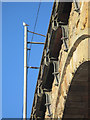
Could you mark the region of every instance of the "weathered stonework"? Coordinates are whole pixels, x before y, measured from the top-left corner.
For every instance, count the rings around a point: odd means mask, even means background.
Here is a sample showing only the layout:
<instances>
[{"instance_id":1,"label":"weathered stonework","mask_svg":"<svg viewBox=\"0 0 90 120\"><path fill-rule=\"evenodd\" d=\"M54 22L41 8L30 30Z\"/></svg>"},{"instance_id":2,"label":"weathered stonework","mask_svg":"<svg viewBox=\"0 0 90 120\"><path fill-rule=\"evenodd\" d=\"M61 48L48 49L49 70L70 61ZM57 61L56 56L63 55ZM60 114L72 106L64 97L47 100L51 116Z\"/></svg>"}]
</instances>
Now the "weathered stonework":
<instances>
[{"instance_id":1,"label":"weathered stonework","mask_svg":"<svg viewBox=\"0 0 90 120\"><path fill-rule=\"evenodd\" d=\"M42 97L37 97L38 82L37 81L36 92L35 90L36 95L34 98L33 108L35 107L36 108L36 112L33 116L33 109L32 109L31 117L32 116L37 119L38 118L43 118L41 119L50 118L48 119L54 118L58 119L58 118L62 119L63 118L88 118L89 115L88 110L89 109L88 104L88 94L89 96L88 89L89 85L88 84L88 64L90 64L90 45L89 47L90 41L90 11L90 2L84 2L83 1L79 3L78 2L79 8L79 10L77 11L73 2L71 3L61 3L55 2L53 8L49 26L46 41L44 48L43 55L41 62L41 65L38 78L38 81L40 81L40 88L38 88L42 91L40 93ZM57 62L58 70L59 71L55 71L56 68L54 68L54 62ZM48 104L46 98L46 94L48 94L50 99ZM66 39L63 35L63 27L64 27L66 31L65 30ZM38 99L40 99L40 104L36 106ZM67 48L67 50L64 49ZM59 67L58 65L59 62Z\"/></svg>"},{"instance_id":2,"label":"weathered stonework","mask_svg":"<svg viewBox=\"0 0 90 120\"><path fill-rule=\"evenodd\" d=\"M51 117L54 118L62 118L66 100L67 99L67 95L69 88L70 85L74 75L77 70L78 67L83 63L90 60L89 56L89 52L90 48L88 47L89 45L90 40L89 39L90 35L88 31L89 27L90 27L89 25L90 23L88 22L89 20L88 18L90 10L90 3L86 2L80 2L80 15L78 12L74 11L74 5L72 2L72 7L70 15L68 24L69 28L69 37L68 41L69 51L67 52L64 51L64 45L62 45L62 47L60 51L60 55L59 57L60 61L60 65L59 69L60 75L59 86L55 86L55 81L54 79L52 90L52 99L51 103L53 116ZM47 111L46 114L45 118L47 118Z\"/></svg>"}]
</instances>

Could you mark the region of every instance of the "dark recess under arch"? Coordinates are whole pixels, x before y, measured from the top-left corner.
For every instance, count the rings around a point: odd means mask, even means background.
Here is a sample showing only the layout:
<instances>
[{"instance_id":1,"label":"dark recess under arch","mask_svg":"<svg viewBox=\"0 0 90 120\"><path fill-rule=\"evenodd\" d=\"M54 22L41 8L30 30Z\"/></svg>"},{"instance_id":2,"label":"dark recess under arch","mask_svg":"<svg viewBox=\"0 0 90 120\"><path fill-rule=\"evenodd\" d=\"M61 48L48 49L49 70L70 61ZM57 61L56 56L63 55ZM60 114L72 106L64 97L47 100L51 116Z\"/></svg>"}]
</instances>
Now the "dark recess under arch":
<instances>
[{"instance_id":1,"label":"dark recess under arch","mask_svg":"<svg viewBox=\"0 0 90 120\"><path fill-rule=\"evenodd\" d=\"M89 91L90 86L89 75L90 61L86 62L85 62L80 65L75 74L72 80L68 93L66 102L64 111L63 116L63 120L67 118L72 119L77 118L75 119L79 118L81 120L84 118L90 118L89 109L90 111L90 104L89 106L90 96L89 98L90 94L90 89Z\"/></svg>"}]
</instances>

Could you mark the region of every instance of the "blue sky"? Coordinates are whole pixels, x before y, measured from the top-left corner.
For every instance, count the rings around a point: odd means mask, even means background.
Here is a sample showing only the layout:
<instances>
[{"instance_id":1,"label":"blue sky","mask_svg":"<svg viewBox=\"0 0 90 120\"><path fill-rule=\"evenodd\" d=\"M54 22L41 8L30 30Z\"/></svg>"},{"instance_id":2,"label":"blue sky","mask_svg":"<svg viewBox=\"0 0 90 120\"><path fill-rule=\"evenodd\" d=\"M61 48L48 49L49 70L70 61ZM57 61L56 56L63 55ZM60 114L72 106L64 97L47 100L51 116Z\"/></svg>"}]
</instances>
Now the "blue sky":
<instances>
[{"instance_id":1,"label":"blue sky","mask_svg":"<svg viewBox=\"0 0 90 120\"><path fill-rule=\"evenodd\" d=\"M33 31L36 17L39 4L39 2L3 2L2 5L2 114L3 118L20 118L22 117L23 97L23 88L24 68L24 31L23 24L22 26L23 21L30 25L28 28L29 30ZM42 2L41 5L40 9L37 23L35 32L46 35L48 27L52 9L53 3L49 2ZM38 74L39 70L35 70L29 69L28 72L28 82L27 108L27 116L29 119L32 106L34 93L36 85ZM43 45L32 45L30 57L28 57L28 65L32 66L36 66L39 67L43 50ZM34 35L34 37L33 41L41 42L45 42L45 38L40 36ZM28 40L30 41L32 37L32 33L28 33Z\"/></svg>"}]
</instances>

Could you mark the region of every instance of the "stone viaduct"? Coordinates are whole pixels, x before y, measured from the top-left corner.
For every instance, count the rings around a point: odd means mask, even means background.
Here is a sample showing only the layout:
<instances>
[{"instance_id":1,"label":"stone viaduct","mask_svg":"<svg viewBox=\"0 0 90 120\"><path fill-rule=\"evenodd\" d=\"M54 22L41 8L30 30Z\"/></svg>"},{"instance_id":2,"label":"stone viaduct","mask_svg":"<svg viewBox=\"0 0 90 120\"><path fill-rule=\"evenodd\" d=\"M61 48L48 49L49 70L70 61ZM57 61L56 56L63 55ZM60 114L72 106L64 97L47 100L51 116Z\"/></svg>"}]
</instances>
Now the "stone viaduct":
<instances>
[{"instance_id":1,"label":"stone viaduct","mask_svg":"<svg viewBox=\"0 0 90 120\"><path fill-rule=\"evenodd\" d=\"M89 47L90 41L90 1L86 2L82 0L81 2L58 2L56 1L54 2L51 16L49 25L45 44L42 57L41 62L38 78L33 102L31 115L30 118L35 119L40 119L44 120L46 118L52 119L53 118L59 119L61 120L67 118L82 118L80 119L86 118L90 118L90 111L89 113L90 107L89 102L90 100L89 95L90 97L89 82L90 84L89 77L90 55L89 50L90 52L90 45Z\"/></svg>"}]
</instances>

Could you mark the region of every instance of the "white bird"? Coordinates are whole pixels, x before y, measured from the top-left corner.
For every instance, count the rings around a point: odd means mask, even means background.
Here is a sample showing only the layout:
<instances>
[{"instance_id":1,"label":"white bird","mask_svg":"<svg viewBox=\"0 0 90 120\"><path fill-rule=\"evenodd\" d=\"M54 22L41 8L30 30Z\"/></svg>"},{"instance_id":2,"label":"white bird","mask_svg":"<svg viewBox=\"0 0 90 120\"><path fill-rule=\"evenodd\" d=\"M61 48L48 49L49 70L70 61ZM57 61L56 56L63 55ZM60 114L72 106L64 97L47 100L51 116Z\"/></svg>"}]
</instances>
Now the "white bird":
<instances>
[{"instance_id":1,"label":"white bird","mask_svg":"<svg viewBox=\"0 0 90 120\"><path fill-rule=\"evenodd\" d=\"M23 26L30 26L24 22L23 21Z\"/></svg>"}]
</instances>

